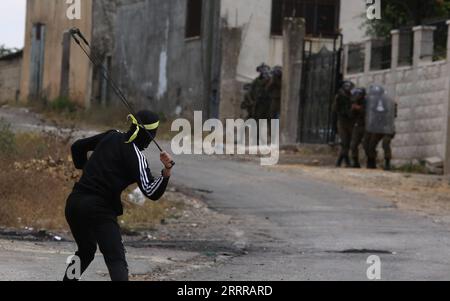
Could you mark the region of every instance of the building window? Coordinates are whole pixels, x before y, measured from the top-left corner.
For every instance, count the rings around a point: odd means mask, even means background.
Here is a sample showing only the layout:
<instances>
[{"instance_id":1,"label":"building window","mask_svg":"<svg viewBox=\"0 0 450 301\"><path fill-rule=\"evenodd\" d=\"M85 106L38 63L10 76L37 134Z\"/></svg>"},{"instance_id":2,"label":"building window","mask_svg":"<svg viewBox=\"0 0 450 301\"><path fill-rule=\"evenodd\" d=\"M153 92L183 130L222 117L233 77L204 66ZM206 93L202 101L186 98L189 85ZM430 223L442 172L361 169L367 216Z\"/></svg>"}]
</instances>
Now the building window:
<instances>
[{"instance_id":1,"label":"building window","mask_svg":"<svg viewBox=\"0 0 450 301\"><path fill-rule=\"evenodd\" d=\"M272 16L271 35L282 35L283 31L283 21L285 17L300 17L306 19L306 33L308 36L319 37L328 37L335 36L338 31L339 22L340 0L272 0Z\"/></svg>"},{"instance_id":2,"label":"building window","mask_svg":"<svg viewBox=\"0 0 450 301\"><path fill-rule=\"evenodd\" d=\"M202 14L203 0L188 0L187 3L186 29L186 35L185 33L186 38L192 38L201 36L202 26Z\"/></svg>"}]
</instances>

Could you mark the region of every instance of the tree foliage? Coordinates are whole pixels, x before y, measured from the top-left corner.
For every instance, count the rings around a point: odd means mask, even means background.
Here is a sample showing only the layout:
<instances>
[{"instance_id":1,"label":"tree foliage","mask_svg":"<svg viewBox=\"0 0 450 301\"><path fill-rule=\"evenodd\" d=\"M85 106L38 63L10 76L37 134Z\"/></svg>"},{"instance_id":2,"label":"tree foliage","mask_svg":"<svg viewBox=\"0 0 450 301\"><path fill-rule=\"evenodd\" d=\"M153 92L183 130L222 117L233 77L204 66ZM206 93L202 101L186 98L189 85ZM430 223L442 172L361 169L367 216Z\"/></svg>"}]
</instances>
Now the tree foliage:
<instances>
[{"instance_id":1,"label":"tree foliage","mask_svg":"<svg viewBox=\"0 0 450 301\"><path fill-rule=\"evenodd\" d=\"M381 0L382 14L381 20L369 20L365 22L366 32L368 36L375 37L388 37L391 30L407 26L414 26L421 25L431 20L450 18L450 0Z\"/></svg>"},{"instance_id":2,"label":"tree foliage","mask_svg":"<svg viewBox=\"0 0 450 301\"><path fill-rule=\"evenodd\" d=\"M9 48L2 44L0 46L0 57L4 57L3 56L19 51L18 50L17 48Z\"/></svg>"}]
</instances>

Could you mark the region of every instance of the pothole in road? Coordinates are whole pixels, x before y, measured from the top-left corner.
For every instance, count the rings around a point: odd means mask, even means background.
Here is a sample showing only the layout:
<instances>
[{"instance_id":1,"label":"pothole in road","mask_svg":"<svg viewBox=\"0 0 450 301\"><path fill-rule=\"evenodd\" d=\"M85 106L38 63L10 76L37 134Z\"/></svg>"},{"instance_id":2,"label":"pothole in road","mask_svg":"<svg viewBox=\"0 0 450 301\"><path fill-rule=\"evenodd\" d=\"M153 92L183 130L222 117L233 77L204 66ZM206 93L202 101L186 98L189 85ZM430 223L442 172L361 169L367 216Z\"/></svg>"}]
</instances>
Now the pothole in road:
<instances>
[{"instance_id":1,"label":"pothole in road","mask_svg":"<svg viewBox=\"0 0 450 301\"><path fill-rule=\"evenodd\" d=\"M213 194L214 192L215 191L205 189L195 188L196 189L192 189L196 192L207 194Z\"/></svg>"},{"instance_id":2,"label":"pothole in road","mask_svg":"<svg viewBox=\"0 0 450 301\"><path fill-rule=\"evenodd\" d=\"M397 253L390 251L386 250L382 250L362 249L346 249L348 250L336 251L328 251L327 253L347 254L360 254L379 255L394 255Z\"/></svg>"}]
</instances>

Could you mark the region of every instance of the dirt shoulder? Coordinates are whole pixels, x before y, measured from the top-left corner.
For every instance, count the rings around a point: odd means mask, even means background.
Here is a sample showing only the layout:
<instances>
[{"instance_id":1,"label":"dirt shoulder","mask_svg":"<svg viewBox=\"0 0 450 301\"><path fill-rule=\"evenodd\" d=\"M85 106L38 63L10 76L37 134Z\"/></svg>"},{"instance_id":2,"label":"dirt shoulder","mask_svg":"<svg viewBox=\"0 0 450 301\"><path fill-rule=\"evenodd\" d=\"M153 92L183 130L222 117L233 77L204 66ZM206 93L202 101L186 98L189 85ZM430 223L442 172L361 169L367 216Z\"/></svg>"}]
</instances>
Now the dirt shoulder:
<instances>
[{"instance_id":1,"label":"dirt shoulder","mask_svg":"<svg viewBox=\"0 0 450 301\"><path fill-rule=\"evenodd\" d=\"M70 141L76 138L93 134L89 129L67 129L53 122L49 122L37 114L23 108L2 107L0 111L0 118L3 125L0 132L0 180L0 260L5 263L0 265L0 280L56 280L48 277L47 264L40 265L39 260L50 261L59 266L55 274L63 270L65 260L76 248L64 218L65 201L80 173L74 169L70 156ZM123 196L126 214L118 219L122 227L130 265L130 271L134 280L166 280L178 273L222 262L245 253L245 246L236 243L240 238L235 235L241 222L231 217L210 210L200 198L192 191L172 186L160 202L147 202L142 206L135 205L130 202L130 197L135 187L131 187ZM104 264L96 263L88 279L98 280L107 279ZM36 265L28 275L25 271L30 269L24 262L24 258Z\"/></svg>"},{"instance_id":2,"label":"dirt shoulder","mask_svg":"<svg viewBox=\"0 0 450 301\"><path fill-rule=\"evenodd\" d=\"M162 202L166 212L164 220L152 221L152 225L140 225L138 230L124 229L124 239L130 271L130 279L137 281L163 281L176 279L178 275L228 262L234 258L246 254L245 247L236 243L240 238L236 234L241 222L235 218L221 214L211 210L198 198L172 188ZM59 280L65 268L65 260L77 250L69 231L58 231L27 229L0 229L0 280L50 280ZM94 262L85 275L84 279L92 281L97 280L101 281L110 279L101 255L98 253Z\"/></svg>"},{"instance_id":3,"label":"dirt shoulder","mask_svg":"<svg viewBox=\"0 0 450 301\"><path fill-rule=\"evenodd\" d=\"M318 180L335 184L349 190L376 197L382 198L392 202L394 207L403 210L413 211L422 214L432 216L436 222L443 222L450 223L450 179L447 177L440 176L386 172L382 170L377 170L373 171L364 169L339 169L331 167L316 167L304 165L283 165L272 168L292 172L298 172L304 175Z\"/></svg>"},{"instance_id":4,"label":"dirt shoulder","mask_svg":"<svg viewBox=\"0 0 450 301\"><path fill-rule=\"evenodd\" d=\"M450 177L419 173L415 173L416 170L421 172L425 171L418 167L413 167L413 173L403 167L388 173L380 169L376 170L336 168L335 164L338 152L338 146L322 145L304 145L281 148L279 165L270 168L283 171L297 173L325 182L331 183L352 191L361 193L370 196L378 197L392 202L392 207L433 217L434 221L450 223ZM252 161L259 165L258 158L246 155L242 156L229 156L233 160Z\"/></svg>"}]
</instances>

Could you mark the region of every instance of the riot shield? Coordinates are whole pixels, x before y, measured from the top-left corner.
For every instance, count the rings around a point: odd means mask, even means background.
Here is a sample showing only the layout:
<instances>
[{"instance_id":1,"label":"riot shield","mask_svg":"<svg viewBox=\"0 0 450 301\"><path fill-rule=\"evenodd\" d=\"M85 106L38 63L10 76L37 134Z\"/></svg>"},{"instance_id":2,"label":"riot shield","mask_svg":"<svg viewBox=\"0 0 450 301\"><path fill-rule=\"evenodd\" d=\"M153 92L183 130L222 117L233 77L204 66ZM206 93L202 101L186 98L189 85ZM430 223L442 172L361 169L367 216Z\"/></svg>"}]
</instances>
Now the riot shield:
<instances>
[{"instance_id":1,"label":"riot shield","mask_svg":"<svg viewBox=\"0 0 450 301\"><path fill-rule=\"evenodd\" d=\"M367 95L366 120L366 129L368 133L377 134L383 134L390 135L395 134L395 111L396 109L394 100L388 95L383 87L376 85L370 86Z\"/></svg>"}]
</instances>

